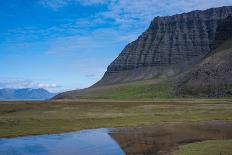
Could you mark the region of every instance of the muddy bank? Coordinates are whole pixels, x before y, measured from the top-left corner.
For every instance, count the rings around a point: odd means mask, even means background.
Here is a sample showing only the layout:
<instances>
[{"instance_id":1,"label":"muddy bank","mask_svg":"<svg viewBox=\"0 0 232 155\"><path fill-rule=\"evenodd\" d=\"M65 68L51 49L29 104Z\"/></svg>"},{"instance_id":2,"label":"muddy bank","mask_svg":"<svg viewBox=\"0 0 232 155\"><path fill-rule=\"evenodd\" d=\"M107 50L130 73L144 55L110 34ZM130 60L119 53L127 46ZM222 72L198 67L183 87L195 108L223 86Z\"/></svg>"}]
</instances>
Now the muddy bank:
<instances>
[{"instance_id":1,"label":"muddy bank","mask_svg":"<svg viewBox=\"0 0 232 155\"><path fill-rule=\"evenodd\" d=\"M232 121L210 121L206 122L182 123L165 123L152 126L139 127L133 128L125 128L116 130L111 132L111 136L115 139L127 155L169 155L173 153L180 145L197 142L207 140L230 139L232 139Z\"/></svg>"}]
</instances>

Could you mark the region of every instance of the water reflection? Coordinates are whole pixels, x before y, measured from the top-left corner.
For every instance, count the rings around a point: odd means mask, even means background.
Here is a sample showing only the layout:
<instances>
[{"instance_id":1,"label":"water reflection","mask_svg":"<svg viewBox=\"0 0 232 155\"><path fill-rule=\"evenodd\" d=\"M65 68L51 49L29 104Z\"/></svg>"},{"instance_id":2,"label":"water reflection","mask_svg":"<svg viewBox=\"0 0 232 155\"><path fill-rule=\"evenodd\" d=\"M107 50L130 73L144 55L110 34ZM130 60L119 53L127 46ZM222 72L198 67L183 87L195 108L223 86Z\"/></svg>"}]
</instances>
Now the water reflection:
<instances>
[{"instance_id":1,"label":"water reflection","mask_svg":"<svg viewBox=\"0 0 232 155\"><path fill-rule=\"evenodd\" d=\"M209 122L182 123L167 123L151 126L132 128L127 128L118 130L111 133L112 137L116 140L127 155L168 155L177 149L178 149L179 145L190 143L207 140L222 139L232 139L232 122L224 121L211 121Z\"/></svg>"},{"instance_id":2,"label":"water reflection","mask_svg":"<svg viewBox=\"0 0 232 155\"><path fill-rule=\"evenodd\" d=\"M85 130L78 132L74 132L62 134L49 135L33 136L22 137L12 138L6 138L0 139L0 155L110 155L124 155L124 153L121 149L119 145L114 141L108 133L108 129L96 129L92 130Z\"/></svg>"},{"instance_id":3,"label":"water reflection","mask_svg":"<svg viewBox=\"0 0 232 155\"><path fill-rule=\"evenodd\" d=\"M184 123L166 123L148 126L132 128L114 129L100 129L86 130L61 134L48 135L32 136L13 138L0 138L0 155L125 155L123 154L132 155L169 155L179 147L179 145L206 140L219 139L232 139L232 121L210 121L206 122Z\"/></svg>"}]
</instances>

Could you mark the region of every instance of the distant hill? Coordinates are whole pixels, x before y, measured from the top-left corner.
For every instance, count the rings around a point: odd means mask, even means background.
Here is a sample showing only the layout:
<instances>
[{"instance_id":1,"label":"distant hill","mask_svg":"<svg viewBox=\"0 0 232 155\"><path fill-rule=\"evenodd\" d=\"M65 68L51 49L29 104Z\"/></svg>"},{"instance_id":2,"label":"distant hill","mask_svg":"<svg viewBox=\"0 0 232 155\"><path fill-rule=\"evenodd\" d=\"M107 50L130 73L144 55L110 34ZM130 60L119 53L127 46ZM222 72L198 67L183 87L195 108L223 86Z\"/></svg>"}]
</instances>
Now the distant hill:
<instances>
[{"instance_id":1,"label":"distant hill","mask_svg":"<svg viewBox=\"0 0 232 155\"><path fill-rule=\"evenodd\" d=\"M75 90L59 94L53 98L56 99L136 99L134 100L143 99L165 98L186 97L232 97L232 6L225 6L227 7L214 8L203 11L199 10L172 16L154 18L149 27L137 40L127 45L117 58L111 63L102 79L89 88L81 90Z\"/></svg>"},{"instance_id":2,"label":"distant hill","mask_svg":"<svg viewBox=\"0 0 232 155\"><path fill-rule=\"evenodd\" d=\"M46 90L41 88L39 89L23 88L25 89L15 89L3 88L5 89L0 89L0 100L44 100L52 98L55 94L53 93L51 93Z\"/></svg>"}]
</instances>

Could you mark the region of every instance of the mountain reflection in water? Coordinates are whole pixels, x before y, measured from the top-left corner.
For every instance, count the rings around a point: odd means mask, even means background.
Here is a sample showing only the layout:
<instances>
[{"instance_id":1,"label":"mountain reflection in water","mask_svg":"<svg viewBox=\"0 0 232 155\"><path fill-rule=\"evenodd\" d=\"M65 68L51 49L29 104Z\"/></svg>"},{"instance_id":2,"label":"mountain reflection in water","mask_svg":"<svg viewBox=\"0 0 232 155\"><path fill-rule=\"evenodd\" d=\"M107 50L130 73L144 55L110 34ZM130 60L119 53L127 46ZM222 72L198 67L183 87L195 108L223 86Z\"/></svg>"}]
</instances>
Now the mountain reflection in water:
<instances>
[{"instance_id":1,"label":"mountain reflection in water","mask_svg":"<svg viewBox=\"0 0 232 155\"><path fill-rule=\"evenodd\" d=\"M0 138L0 155L126 155L169 155L179 147L179 145L201 141L219 139L232 139L232 121L210 121L206 122L184 123L166 123L149 126L115 129L98 129L86 130L61 134L30 136L11 138Z\"/></svg>"},{"instance_id":2,"label":"mountain reflection in water","mask_svg":"<svg viewBox=\"0 0 232 155\"><path fill-rule=\"evenodd\" d=\"M173 153L177 149L179 145L196 142L207 140L226 139L232 139L232 121L210 121L208 122L182 123L169 123L159 124L152 126L129 128L121 129L117 131L112 132L111 135L119 144L124 151L128 155L169 155Z\"/></svg>"},{"instance_id":3,"label":"mountain reflection in water","mask_svg":"<svg viewBox=\"0 0 232 155\"><path fill-rule=\"evenodd\" d=\"M114 141L108 133L110 131L107 129L94 129L92 130L85 130L77 132L73 132L61 134L42 135L34 136L29 136L13 138L0 138L0 155L124 155L124 153L121 149L119 145Z\"/></svg>"}]
</instances>

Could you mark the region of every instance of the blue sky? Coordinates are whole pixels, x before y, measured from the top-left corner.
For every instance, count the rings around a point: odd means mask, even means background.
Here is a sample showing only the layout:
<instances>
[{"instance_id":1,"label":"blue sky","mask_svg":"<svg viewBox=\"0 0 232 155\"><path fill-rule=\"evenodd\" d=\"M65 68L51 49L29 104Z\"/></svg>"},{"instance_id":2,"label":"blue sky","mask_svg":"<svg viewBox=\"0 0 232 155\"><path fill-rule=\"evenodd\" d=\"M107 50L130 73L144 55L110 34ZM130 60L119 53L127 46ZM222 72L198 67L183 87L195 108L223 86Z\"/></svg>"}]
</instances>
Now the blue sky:
<instances>
[{"instance_id":1,"label":"blue sky","mask_svg":"<svg viewBox=\"0 0 232 155\"><path fill-rule=\"evenodd\" d=\"M84 88L90 86L101 78L110 62L114 60L121 51L125 45L134 40L149 26L151 20L156 16L162 16L185 12L197 9L205 9L215 7L232 5L232 0L179 0L124 0L0 0L0 88L22 88L26 87L37 88L45 88L54 92Z\"/></svg>"}]
</instances>

